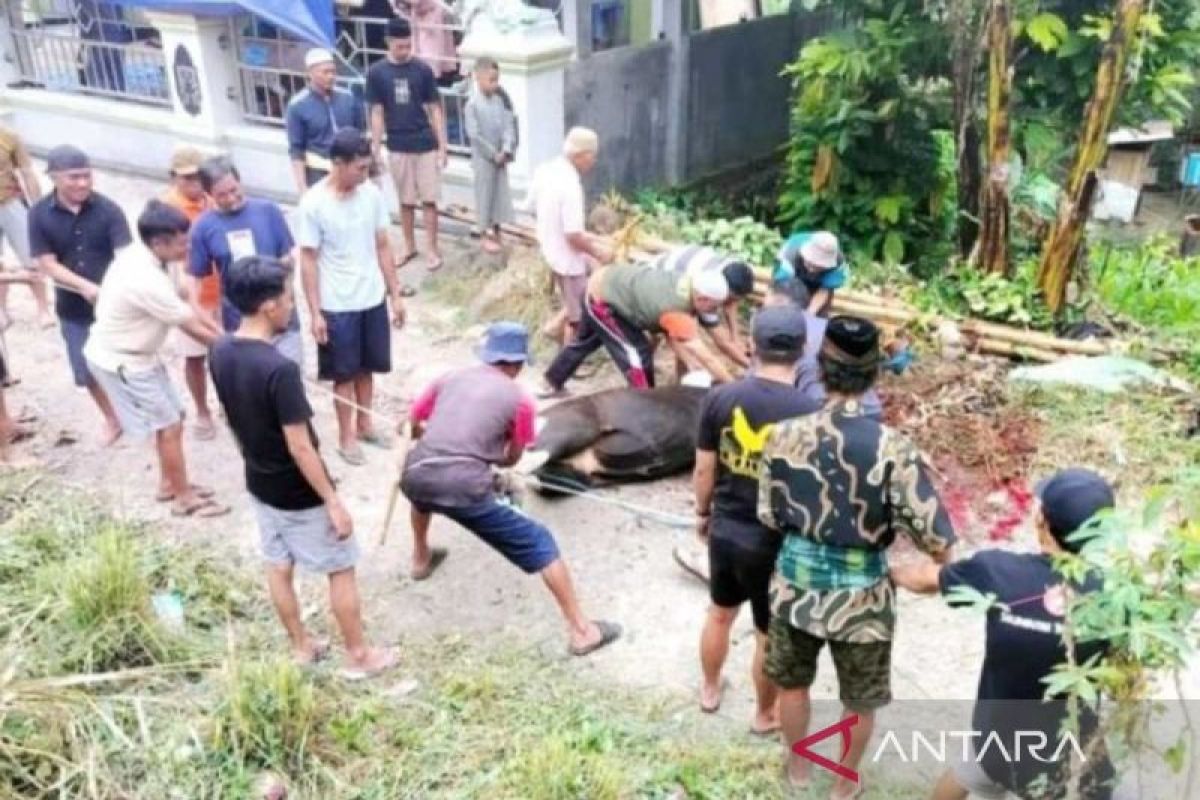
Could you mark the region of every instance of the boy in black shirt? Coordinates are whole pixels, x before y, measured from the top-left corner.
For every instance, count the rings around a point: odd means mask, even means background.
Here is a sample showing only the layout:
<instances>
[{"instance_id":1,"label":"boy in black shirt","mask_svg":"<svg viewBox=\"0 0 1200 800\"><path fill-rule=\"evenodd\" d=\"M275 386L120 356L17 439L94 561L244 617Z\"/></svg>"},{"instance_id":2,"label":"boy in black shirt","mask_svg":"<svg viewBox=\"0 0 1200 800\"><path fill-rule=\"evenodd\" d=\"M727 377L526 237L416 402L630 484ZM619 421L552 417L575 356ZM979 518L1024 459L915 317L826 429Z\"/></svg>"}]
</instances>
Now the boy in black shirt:
<instances>
[{"instance_id":1,"label":"boy in black shirt","mask_svg":"<svg viewBox=\"0 0 1200 800\"><path fill-rule=\"evenodd\" d=\"M699 536L708 541L711 604L701 638L700 653L704 677L700 699L701 711L714 713L721 704L721 671L728 651L731 628L743 602L750 601L756 630L756 646L752 674L756 689L757 710L751 731L763 735L778 729L775 688L762 672L769 616L768 588L779 546L779 537L762 525L757 516L759 457L766 438L774 422L817 411L821 405L794 388L796 366L805 345L803 312L788 306L761 309L753 321L752 336L757 364L756 374L712 390L705 399L699 429L694 480Z\"/></svg>"},{"instance_id":2,"label":"boy in black shirt","mask_svg":"<svg viewBox=\"0 0 1200 800\"><path fill-rule=\"evenodd\" d=\"M358 556L351 517L339 497L317 449L318 443L310 422L313 413L305 395L299 367L271 343L287 329L295 309L289 268L273 258L251 256L234 262L222 280L226 298L242 316L237 331L218 340L211 350L210 364L214 385L244 458L246 482L259 524L270 594L276 610L288 634L296 661L307 665L324 657L329 647L315 640L303 625L294 586L294 564L328 576L331 606L347 651L343 676L351 680L369 677L392 667L398 660L394 651L367 646L363 635L359 596L354 569Z\"/></svg>"},{"instance_id":3,"label":"boy in black shirt","mask_svg":"<svg viewBox=\"0 0 1200 800\"><path fill-rule=\"evenodd\" d=\"M896 585L920 594L947 593L961 585L997 598L987 615L986 644L972 726L979 735L974 744L984 752L944 773L933 791L933 800L964 800L969 796L998 799L1010 791L1020 796L1059 797L1065 792L1066 763L1045 763L1060 748L1061 726L1068 713L1065 699L1045 699L1045 679L1067 658L1062 638L1062 622L1072 593L1096 591L1102 582L1094 573L1080 585L1067 585L1052 564L1054 554L1079 552L1084 543L1073 535L1101 511L1115 506L1113 490L1101 476L1087 470L1075 468L1060 472L1036 487L1040 506L1036 524L1041 553L1027 554L985 549L964 560L941 566L931 563L894 564L889 571ZM1100 757L1094 756L1082 783L1082 796L1090 800L1111 797L1112 767L1100 747ZM1097 724L1096 714L1087 708L1080 715L1079 745L1086 749ZM1078 643L1074 659L1081 664L1104 650L1102 641ZM1050 744L1037 753L1039 734ZM994 737L1002 746L981 747Z\"/></svg>"}]
</instances>

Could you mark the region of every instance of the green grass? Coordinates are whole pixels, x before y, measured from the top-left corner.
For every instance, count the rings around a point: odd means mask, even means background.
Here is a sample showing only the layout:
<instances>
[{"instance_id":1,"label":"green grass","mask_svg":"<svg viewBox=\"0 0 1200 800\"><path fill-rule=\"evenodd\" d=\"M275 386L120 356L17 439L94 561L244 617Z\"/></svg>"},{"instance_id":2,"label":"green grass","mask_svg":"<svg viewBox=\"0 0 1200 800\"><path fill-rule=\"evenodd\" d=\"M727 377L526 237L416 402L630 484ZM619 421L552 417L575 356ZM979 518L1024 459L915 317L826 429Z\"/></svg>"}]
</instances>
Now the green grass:
<instances>
[{"instance_id":1,"label":"green grass","mask_svg":"<svg viewBox=\"0 0 1200 800\"><path fill-rule=\"evenodd\" d=\"M362 685L344 683L329 666L303 671L287 660L282 636L260 589L216 554L168 543L146 526L110 518L82 494L10 473L0 476L0 754L0 800L77 797L104 800L240 800L262 797L262 786L277 781L303 800L394 800L401 798L556 800L688 797L692 800L778 796L779 746L698 717L690 697L627 690L582 678L579 661L557 661L503 639L425 638L403 642L400 673ZM149 605L153 593L168 590L185 597L184 629L168 633ZM866 797L920 797L922 787L898 787L868 771L875 784Z\"/></svg>"}]
</instances>

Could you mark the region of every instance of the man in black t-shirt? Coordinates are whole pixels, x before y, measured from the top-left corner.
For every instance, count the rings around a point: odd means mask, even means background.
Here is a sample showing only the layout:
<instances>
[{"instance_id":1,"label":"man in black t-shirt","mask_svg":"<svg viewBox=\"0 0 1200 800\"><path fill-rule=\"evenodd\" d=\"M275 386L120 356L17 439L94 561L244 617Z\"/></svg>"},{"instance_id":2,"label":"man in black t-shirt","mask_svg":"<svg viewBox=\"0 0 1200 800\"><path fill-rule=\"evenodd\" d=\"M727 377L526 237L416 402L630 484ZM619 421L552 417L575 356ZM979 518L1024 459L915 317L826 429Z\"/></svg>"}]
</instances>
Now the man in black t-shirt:
<instances>
[{"instance_id":1,"label":"man in black t-shirt","mask_svg":"<svg viewBox=\"0 0 1200 800\"><path fill-rule=\"evenodd\" d=\"M933 800L963 800L969 796L999 798L1009 791L1023 797L1062 797L1073 745L1067 743L1063 758L1047 764L1063 744L1061 726L1068 713L1065 698L1045 699L1045 681L1067 658L1062 636L1064 615L1073 594L1098 590L1103 583L1095 573L1079 584L1067 584L1052 564L1055 554L1079 552L1084 543L1077 534L1098 512L1115 506L1114 492L1104 479L1089 470L1074 468L1058 473L1035 489L1040 503L1036 524L1041 552L1035 555L988 549L951 564L909 563L892 565L889 571L896 585L917 593L948 595L959 586L997 598L987 614L985 650L972 726L978 734L972 759L944 773L933 791ZM1110 797L1113 771L1102 747L1092 755L1082 786L1082 798L1098 800ZM1084 708L1076 741L1085 752L1098 723L1095 712ZM1104 651L1102 641L1079 642L1074 658L1081 664Z\"/></svg>"},{"instance_id":2,"label":"man in black t-shirt","mask_svg":"<svg viewBox=\"0 0 1200 800\"><path fill-rule=\"evenodd\" d=\"M751 730L762 735L778 729L775 688L762 672L769 615L768 587L779 547L778 537L762 525L757 516L759 459L765 439L775 422L819 410L820 405L794 388L795 366L805 345L802 311L786 306L760 310L752 323L752 342L758 366L754 375L712 390L705 399L698 434L694 482L699 535L708 541L711 604L701 638L700 651L703 674L700 702L702 711L714 713L721 704L721 671L728 651L731 628L743 602L750 601L756 632L756 648L752 671L758 705Z\"/></svg>"},{"instance_id":3,"label":"man in black t-shirt","mask_svg":"<svg viewBox=\"0 0 1200 800\"><path fill-rule=\"evenodd\" d=\"M222 278L225 297L242 316L237 331L218 340L211 349L210 364L214 386L244 458L246 483L259 524L270 595L291 642L293 657L299 663L313 663L327 654L328 646L315 640L303 625L294 586L294 564L328 576L331 606L347 650L343 675L350 679L365 678L391 668L397 661L394 651L369 647L364 639L355 567L358 556L352 521L317 450L318 443L310 421L314 414L306 398L299 367L272 344L275 338L287 329L295 309L289 268L273 258L253 256L235 261Z\"/></svg>"},{"instance_id":4,"label":"man in black t-shirt","mask_svg":"<svg viewBox=\"0 0 1200 800\"><path fill-rule=\"evenodd\" d=\"M416 257L415 211L418 204L422 206L424 227L428 238L428 267L431 271L440 268L442 261L438 245L438 221L437 204L440 198L441 173L447 166L447 138L444 112L433 71L425 62L413 56L411 27L406 19L394 18L387 23L388 56L369 67L365 83L373 155L380 161L385 132L389 167L394 180L401 209L401 218L405 249L399 260L399 267Z\"/></svg>"}]
</instances>

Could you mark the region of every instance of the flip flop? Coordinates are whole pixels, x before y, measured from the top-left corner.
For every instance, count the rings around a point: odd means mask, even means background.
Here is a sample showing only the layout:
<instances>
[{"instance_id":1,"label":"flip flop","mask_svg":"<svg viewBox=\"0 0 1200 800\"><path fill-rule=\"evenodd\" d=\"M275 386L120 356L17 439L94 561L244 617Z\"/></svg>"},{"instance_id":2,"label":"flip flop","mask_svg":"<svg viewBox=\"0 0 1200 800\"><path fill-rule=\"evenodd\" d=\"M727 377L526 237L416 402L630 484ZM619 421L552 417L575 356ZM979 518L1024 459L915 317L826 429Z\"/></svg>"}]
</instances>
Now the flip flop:
<instances>
[{"instance_id":1,"label":"flip flop","mask_svg":"<svg viewBox=\"0 0 1200 800\"><path fill-rule=\"evenodd\" d=\"M212 518L220 517L230 513L230 507L217 502L210 498L206 498L188 507L174 507L171 512L172 516L181 517Z\"/></svg>"},{"instance_id":2,"label":"flip flop","mask_svg":"<svg viewBox=\"0 0 1200 800\"><path fill-rule=\"evenodd\" d=\"M605 621L597 620L593 622L601 633L600 639L593 643L582 647L572 647L568 650L572 656L581 657L586 656L616 641L622 635L622 629L620 625Z\"/></svg>"},{"instance_id":3,"label":"flip flop","mask_svg":"<svg viewBox=\"0 0 1200 800\"><path fill-rule=\"evenodd\" d=\"M324 640L316 640L310 658L306 660L298 658L293 655L293 662L299 667L303 668L312 667L327 659L331 651L331 647L329 642Z\"/></svg>"},{"instance_id":4,"label":"flip flop","mask_svg":"<svg viewBox=\"0 0 1200 800\"><path fill-rule=\"evenodd\" d=\"M382 664L374 668L344 667L339 671L339 675L345 680L353 682L363 681L380 675L394 668L399 662L398 654L390 647L387 651L387 656Z\"/></svg>"},{"instance_id":5,"label":"flip flop","mask_svg":"<svg viewBox=\"0 0 1200 800\"><path fill-rule=\"evenodd\" d=\"M428 258L427 269L430 272L435 272L441 269L444 264L444 259L440 256L433 256Z\"/></svg>"},{"instance_id":6,"label":"flip flop","mask_svg":"<svg viewBox=\"0 0 1200 800\"><path fill-rule=\"evenodd\" d=\"M215 439L217 433L215 424L212 421L206 422L197 421L193 428L195 439L201 441L210 441Z\"/></svg>"},{"instance_id":7,"label":"flip flop","mask_svg":"<svg viewBox=\"0 0 1200 800\"><path fill-rule=\"evenodd\" d=\"M748 728L748 732L752 735L758 737L770 737L780 732L781 728L780 724L778 724L766 729L757 729L752 725Z\"/></svg>"},{"instance_id":8,"label":"flip flop","mask_svg":"<svg viewBox=\"0 0 1200 800\"><path fill-rule=\"evenodd\" d=\"M392 449L392 441L378 432L373 430L363 434L358 434L358 441L381 449L388 450Z\"/></svg>"},{"instance_id":9,"label":"flip flop","mask_svg":"<svg viewBox=\"0 0 1200 800\"><path fill-rule=\"evenodd\" d=\"M216 492L212 488L192 483L189 487L193 494L202 499L208 499L214 496ZM167 492L158 492L155 497L156 502L168 502L175 499L175 495Z\"/></svg>"},{"instance_id":10,"label":"flip flop","mask_svg":"<svg viewBox=\"0 0 1200 800\"><path fill-rule=\"evenodd\" d=\"M404 254L402 254L396 263L396 269L399 270L417 258L418 252L414 250L414 251Z\"/></svg>"},{"instance_id":11,"label":"flip flop","mask_svg":"<svg viewBox=\"0 0 1200 800\"><path fill-rule=\"evenodd\" d=\"M414 296L418 293L416 288L406 284L401 287L400 293L403 298L409 298Z\"/></svg>"},{"instance_id":12,"label":"flip flop","mask_svg":"<svg viewBox=\"0 0 1200 800\"><path fill-rule=\"evenodd\" d=\"M431 553L431 558L429 563L423 570L414 570L411 574L411 578L415 581L424 581L430 578L441 564L444 562L448 555L448 550L445 548L432 548Z\"/></svg>"},{"instance_id":13,"label":"flip flop","mask_svg":"<svg viewBox=\"0 0 1200 800\"><path fill-rule=\"evenodd\" d=\"M346 449L340 447L336 448L337 454L348 464L352 466L362 466L366 464L367 460L361 448L356 446L354 448Z\"/></svg>"},{"instance_id":14,"label":"flip flop","mask_svg":"<svg viewBox=\"0 0 1200 800\"><path fill-rule=\"evenodd\" d=\"M717 702L713 705L705 705L701 700L699 707L702 713L709 714L715 714L720 710L724 697L726 691L730 685L728 680L723 677L719 685L719 694Z\"/></svg>"}]
</instances>

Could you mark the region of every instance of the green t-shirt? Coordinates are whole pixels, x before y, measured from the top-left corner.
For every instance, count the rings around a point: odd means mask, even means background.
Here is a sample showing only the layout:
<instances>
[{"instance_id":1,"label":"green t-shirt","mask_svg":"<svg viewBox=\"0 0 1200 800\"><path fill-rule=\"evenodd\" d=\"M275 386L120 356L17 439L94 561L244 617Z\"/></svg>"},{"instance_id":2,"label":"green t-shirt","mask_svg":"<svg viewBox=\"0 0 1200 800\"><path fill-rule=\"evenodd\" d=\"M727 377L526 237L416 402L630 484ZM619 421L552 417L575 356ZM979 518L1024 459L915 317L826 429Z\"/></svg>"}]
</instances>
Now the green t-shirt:
<instances>
[{"instance_id":1,"label":"green t-shirt","mask_svg":"<svg viewBox=\"0 0 1200 800\"><path fill-rule=\"evenodd\" d=\"M688 279L648 265L619 264L608 267L600 288L602 300L622 317L639 328L656 333L662 332L660 321L663 315L670 312L692 313Z\"/></svg>"}]
</instances>

